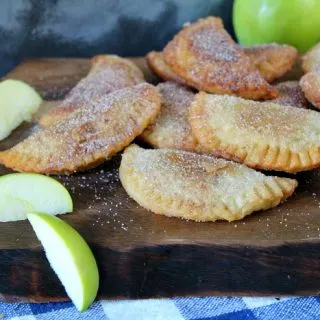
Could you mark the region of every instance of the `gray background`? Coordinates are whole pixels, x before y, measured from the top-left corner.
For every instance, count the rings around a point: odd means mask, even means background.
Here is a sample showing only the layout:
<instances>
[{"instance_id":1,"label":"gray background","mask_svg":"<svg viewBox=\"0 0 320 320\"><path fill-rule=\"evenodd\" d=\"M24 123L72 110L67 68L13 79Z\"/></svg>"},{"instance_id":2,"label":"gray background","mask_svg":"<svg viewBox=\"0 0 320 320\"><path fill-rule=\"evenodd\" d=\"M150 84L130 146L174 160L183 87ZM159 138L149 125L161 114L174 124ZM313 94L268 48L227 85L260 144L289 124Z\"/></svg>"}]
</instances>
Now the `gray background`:
<instances>
[{"instance_id":1,"label":"gray background","mask_svg":"<svg viewBox=\"0 0 320 320\"><path fill-rule=\"evenodd\" d=\"M100 53L113 53L125 56L136 56L143 55L151 50L161 49L172 37L175 32L180 29L185 22L209 15L215 15L223 17L227 28L232 34L231 17L233 0L102 0L46 0L0 0L0 76L7 72L24 58L35 57L80 56L90 56Z\"/></svg>"}]
</instances>

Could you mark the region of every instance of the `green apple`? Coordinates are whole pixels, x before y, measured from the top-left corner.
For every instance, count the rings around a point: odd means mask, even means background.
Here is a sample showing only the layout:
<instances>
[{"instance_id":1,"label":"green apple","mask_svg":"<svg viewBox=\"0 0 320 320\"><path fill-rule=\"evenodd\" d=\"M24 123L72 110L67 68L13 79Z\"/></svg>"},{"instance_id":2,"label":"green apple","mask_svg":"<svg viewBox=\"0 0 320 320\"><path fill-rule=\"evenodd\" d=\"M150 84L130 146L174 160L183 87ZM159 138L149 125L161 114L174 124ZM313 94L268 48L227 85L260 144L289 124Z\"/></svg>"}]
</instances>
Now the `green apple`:
<instances>
[{"instance_id":1,"label":"green apple","mask_svg":"<svg viewBox=\"0 0 320 320\"><path fill-rule=\"evenodd\" d=\"M99 275L96 261L88 245L76 230L64 221L54 216L42 213L29 213L27 216L37 236L44 248L48 261L65 288L66 292L73 302L79 311L83 311L87 309L94 300L97 294L99 283Z\"/></svg>"},{"instance_id":2,"label":"green apple","mask_svg":"<svg viewBox=\"0 0 320 320\"><path fill-rule=\"evenodd\" d=\"M0 82L0 140L5 138L16 128L24 121L30 121L33 113L37 111L39 107L42 102L42 99L38 93L31 87L27 84L21 81L8 79L4 81Z\"/></svg>"},{"instance_id":3,"label":"green apple","mask_svg":"<svg viewBox=\"0 0 320 320\"><path fill-rule=\"evenodd\" d=\"M320 41L320 0L235 0L233 11L233 22L236 34L241 45L250 45L273 42L284 43L295 46L302 53L306 51L315 44Z\"/></svg>"},{"instance_id":4,"label":"green apple","mask_svg":"<svg viewBox=\"0 0 320 320\"><path fill-rule=\"evenodd\" d=\"M46 212L53 215L57 214L61 214L73 211L73 203L70 195L66 188L61 183L54 179L44 175L32 173L14 173L0 176L0 222L13 221L26 219L27 212Z\"/></svg>"}]
</instances>

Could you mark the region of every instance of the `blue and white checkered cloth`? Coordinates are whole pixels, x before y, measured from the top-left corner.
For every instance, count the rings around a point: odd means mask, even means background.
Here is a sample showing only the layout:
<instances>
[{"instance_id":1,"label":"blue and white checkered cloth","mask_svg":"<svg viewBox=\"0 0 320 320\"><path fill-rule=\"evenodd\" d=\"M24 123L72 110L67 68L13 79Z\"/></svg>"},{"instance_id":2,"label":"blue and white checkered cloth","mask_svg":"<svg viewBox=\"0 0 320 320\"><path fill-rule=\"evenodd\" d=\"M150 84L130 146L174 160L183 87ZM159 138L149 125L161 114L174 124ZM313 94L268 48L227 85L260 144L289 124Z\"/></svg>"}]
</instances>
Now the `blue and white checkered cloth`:
<instances>
[{"instance_id":1,"label":"blue and white checkered cloth","mask_svg":"<svg viewBox=\"0 0 320 320\"><path fill-rule=\"evenodd\" d=\"M41 304L29 303L16 303L12 304L6 303L0 303L0 319L23 320L56 320L54 319L73 320L83 319L92 320L178 320L280 320L320 320L320 297L280 298L261 298L245 297L239 298L217 297L204 297L202 298L184 298L162 299L114 301L99 301L94 303L89 310L82 313L78 312L71 302L59 303L45 303Z\"/></svg>"}]
</instances>

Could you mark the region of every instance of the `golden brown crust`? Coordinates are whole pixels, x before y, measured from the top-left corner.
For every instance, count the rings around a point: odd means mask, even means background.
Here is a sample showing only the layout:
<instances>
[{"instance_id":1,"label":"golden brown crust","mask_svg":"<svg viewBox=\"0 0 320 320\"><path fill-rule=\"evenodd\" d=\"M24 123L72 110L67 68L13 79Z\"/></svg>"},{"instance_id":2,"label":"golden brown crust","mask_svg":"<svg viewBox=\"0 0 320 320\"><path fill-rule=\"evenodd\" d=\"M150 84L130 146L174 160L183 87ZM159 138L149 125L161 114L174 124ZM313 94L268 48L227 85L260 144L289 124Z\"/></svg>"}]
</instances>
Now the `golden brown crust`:
<instances>
[{"instance_id":1,"label":"golden brown crust","mask_svg":"<svg viewBox=\"0 0 320 320\"><path fill-rule=\"evenodd\" d=\"M42 128L9 150L0 152L0 162L7 167L18 171L51 174L67 174L87 169L99 164L120 151L145 129L150 122L154 120L160 110L161 98L154 86L144 83L137 86L116 91L107 95L96 96L85 108L76 109L65 119L56 124Z\"/></svg>"},{"instance_id":2,"label":"golden brown crust","mask_svg":"<svg viewBox=\"0 0 320 320\"><path fill-rule=\"evenodd\" d=\"M243 165L210 156L176 150L163 149L153 150L145 150L135 145L131 145L124 152L119 170L120 178L123 186L129 195L142 206L155 213L199 221L208 221L225 220L229 221L238 220L255 211L268 209L277 205L292 194L297 185L296 181L292 179L267 176Z\"/></svg>"},{"instance_id":3,"label":"golden brown crust","mask_svg":"<svg viewBox=\"0 0 320 320\"><path fill-rule=\"evenodd\" d=\"M271 44L266 44L243 48L245 53L251 60L251 61L259 71L263 77L266 81L271 82L279 78L285 74L292 69L295 63L298 56L297 49L291 46L287 45L282 45L273 43Z\"/></svg>"},{"instance_id":4,"label":"golden brown crust","mask_svg":"<svg viewBox=\"0 0 320 320\"><path fill-rule=\"evenodd\" d=\"M320 68L318 71L314 71L306 73L300 80L300 85L306 97L314 107L320 109Z\"/></svg>"},{"instance_id":5,"label":"golden brown crust","mask_svg":"<svg viewBox=\"0 0 320 320\"><path fill-rule=\"evenodd\" d=\"M269 102L276 103L282 105L292 106L302 108L308 108L309 104L308 100L306 99L304 94L300 86L298 81L288 81L280 83L275 87L277 88L279 92L279 96L275 99Z\"/></svg>"},{"instance_id":6,"label":"golden brown crust","mask_svg":"<svg viewBox=\"0 0 320 320\"><path fill-rule=\"evenodd\" d=\"M305 54L302 58L302 68L305 73L313 71L320 71L320 43L318 43Z\"/></svg>"},{"instance_id":7,"label":"golden brown crust","mask_svg":"<svg viewBox=\"0 0 320 320\"><path fill-rule=\"evenodd\" d=\"M260 169L284 171L292 173L319 167L320 163L320 116L318 112L271 103L250 101L239 98L228 96L211 95L202 92L197 94L190 108L189 120L194 134L199 143L216 155L239 162L244 163L251 167Z\"/></svg>"},{"instance_id":8,"label":"golden brown crust","mask_svg":"<svg viewBox=\"0 0 320 320\"><path fill-rule=\"evenodd\" d=\"M160 78L166 81L171 81L176 82L183 85L186 85L186 82L171 70L169 66L164 61L162 52L160 52L152 51L147 54L146 58L149 66L154 73Z\"/></svg>"},{"instance_id":9,"label":"golden brown crust","mask_svg":"<svg viewBox=\"0 0 320 320\"><path fill-rule=\"evenodd\" d=\"M173 82L160 83L157 87L162 97L161 111L153 123L149 125L139 138L154 147L159 148L179 149L183 150L196 151L198 144L191 133L191 128L188 119L188 113L189 107L194 97L194 93L185 87Z\"/></svg>"},{"instance_id":10,"label":"golden brown crust","mask_svg":"<svg viewBox=\"0 0 320 320\"><path fill-rule=\"evenodd\" d=\"M118 83L122 81L130 81L135 85L145 81L143 73L136 64L129 60L121 57L117 55L97 55L91 58L92 68L97 68L97 72L103 66L105 67L114 66L116 71L116 76L123 76L118 80L120 81L112 84L116 86L110 90L114 91L117 90L122 89L124 84ZM125 73L122 74L123 70ZM128 79L131 78L131 80ZM128 85L125 86L128 87Z\"/></svg>"},{"instance_id":11,"label":"golden brown crust","mask_svg":"<svg viewBox=\"0 0 320 320\"><path fill-rule=\"evenodd\" d=\"M293 47L287 45L273 44L265 44L252 47L243 48L244 52L259 71L262 76L266 81L271 82L279 78L292 69L297 58L297 50ZM185 85L187 83L173 71L164 60L163 53L161 52L152 51L146 56L149 67L153 70L156 75L162 79L168 81L174 81Z\"/></svg>"},{"instance_id":12,"label":"golden brown crust","mask_svg":"<svg viewBox=\"0 0 320 320\"><path fill-rule=\"evenodd\" d=\"M300 79L300 85L306 97L312 104L316 108L320 109L320 43L318 43L305 54L302 58L302 68L306 74Z\"/></svg>"},{"instance_id":13,"label":"golden brown crust","mask_svg":"<svg viewBox=\"0 0 320 320\"><path fill-rule=\"evenodd\" d=\"M130 87L140 83L144 82L144 77L140 69L135 64L128 60L115 55L99 55L92 58L92 67L88 75L79 82L70 92L58 107L50 110L40 118L39 123L43 126L47 126L56 123L65 118L74 110L84 105L97 95L103 94L107 94L116 90L122 89L126 87Z\"/></svg>"},{"instance_id":14,"label":"golden brown crust","mask_svg":"<svg viewBox=\"0 0 320 320\"><path fill-rule=\"evenodd\" d=\"M229 35L225 30L221 18L209 17L184 27L164 49L163 53L165 61L172 70L189 85L203 91L221 94L237 95L245 98L257 100L262 99L271 99L276 97L278 93L276 89L271 87L262 77L259 72L251 62L242 49L237 46Z\"/></svg>"}]
</instances>

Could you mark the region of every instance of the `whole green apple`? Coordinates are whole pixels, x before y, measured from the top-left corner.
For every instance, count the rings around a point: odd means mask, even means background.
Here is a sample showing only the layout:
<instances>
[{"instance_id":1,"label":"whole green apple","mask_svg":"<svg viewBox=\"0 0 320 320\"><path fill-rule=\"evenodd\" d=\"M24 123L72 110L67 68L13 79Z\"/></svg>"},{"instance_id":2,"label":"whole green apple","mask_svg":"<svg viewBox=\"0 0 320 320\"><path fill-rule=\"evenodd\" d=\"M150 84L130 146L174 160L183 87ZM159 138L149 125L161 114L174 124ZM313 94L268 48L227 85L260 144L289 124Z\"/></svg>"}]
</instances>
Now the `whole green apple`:
<instances>
[{"instance_id":1,"label":"whole green apple","mask_svg":"<svg viewBox=\"0 0 320 320\"><path fill-rule=\"evenodd\" d=\"M240 44L245 45L250 45L273 42L284 43L295 46L301 52L305 52L316 43L320 41L320 0L235 0L233 11L233 22L235 31Z\"/></svg>"}]
</instances>

